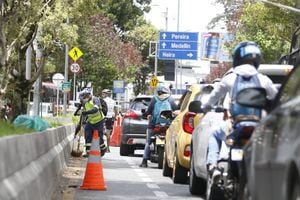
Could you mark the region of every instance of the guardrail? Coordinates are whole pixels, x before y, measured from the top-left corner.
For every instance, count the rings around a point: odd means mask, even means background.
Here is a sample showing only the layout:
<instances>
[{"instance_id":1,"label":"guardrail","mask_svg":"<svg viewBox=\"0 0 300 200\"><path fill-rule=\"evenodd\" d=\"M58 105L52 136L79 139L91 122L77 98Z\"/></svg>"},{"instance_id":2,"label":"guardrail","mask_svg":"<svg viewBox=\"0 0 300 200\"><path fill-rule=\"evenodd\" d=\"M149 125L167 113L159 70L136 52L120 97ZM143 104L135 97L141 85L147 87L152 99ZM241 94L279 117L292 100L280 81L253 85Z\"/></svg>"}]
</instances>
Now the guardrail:
<instances>
[{"instance_id":1,"label":"guardrail","mask_svg":"<svg viewBox=\"0 0 300 200\"><path fill-rule=\"evenodd\" d=\"M45 200L51 199L51 196L55 189L55 185L63 168L65 167L70 155L71 148L70 141L73 137L74 129L74 124L53 129L49 129L45 131L30 134L4 137L0 138L0 200L8 200L12 199L17 200Z\"/></svg>"}]
</instances>

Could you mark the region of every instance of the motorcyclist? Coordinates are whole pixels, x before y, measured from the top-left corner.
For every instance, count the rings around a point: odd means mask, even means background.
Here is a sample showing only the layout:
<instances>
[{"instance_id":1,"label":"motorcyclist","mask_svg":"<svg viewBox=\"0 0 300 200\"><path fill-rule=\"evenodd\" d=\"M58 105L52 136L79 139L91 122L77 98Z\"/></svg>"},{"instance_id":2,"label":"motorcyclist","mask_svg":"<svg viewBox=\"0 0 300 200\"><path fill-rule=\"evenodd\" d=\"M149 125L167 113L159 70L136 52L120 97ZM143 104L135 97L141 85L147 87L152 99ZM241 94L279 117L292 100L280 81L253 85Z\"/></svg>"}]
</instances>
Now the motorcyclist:
<instances>
[{"instance_id":1,"label":"motorcyclist","mask_svg":"<svg viewBox=\"0 0 300 200\"><path fill-rule=\"evenodd\" d=\"M103 98L107 105L107 114L105 118L105 134L107 138L107 152L110 152L109 146L111 133L113 128L114 120L117 114L115 106L116 106L116 102L111 97L111 90L107 89L103 89L105 90L102 90L102 98Z\"/></svg>"},{"instance_id":2,"label":"motorcyclist","mask_svg":"<svg viewBox=\"0 0 300 200\"><path fill-rule=\"evenodd\" d=\"M217 102L221 97L225 96L228 92L231 99L231 103L230 107L232 107L235 100L233 96L233 91L236 80L238 76L248 77L252 76L256 76L259 82L260 86L266 90L268 99L273 99L277 93L277 89L272 82L268 77L258 72L257 69L260 64L262 55L260 49L256 43L249 41L238 43L238 45L234 48L232 55L233 61L233 66L232 73L229 73L222 78L220 82L216 84L216 86L210 95L209 100L203 104L202 109L206 112L210 110ZM213 132L210 137L208 146L207 165L209 173L213 174L214 170L217 166L217 162L219 158L219 154L222 142L222 141L226 139L226 134L230 133L228 124L224 120ZM236 113L229 109L231 118L235 117L240 113Z\"/></svg>"},{"instance_id":3,"label":"motorcyclist","mask_svg":"<svg viewBox=\"0 0 300 200\"><path fill-rule=\"evenodd\" d=\"M148 167L147 162L150 158L150 146L151 138L153 131L153 127L154 129L155 125L152 119L153 118L158 116L153 116L154 107L156 102L156 100L155 96L161 100L168 100L173 111L177 110L177 106L178 107L171 95L171 93L170 88L163 84L159 84L156 90L156 94L155 95L152 99L147 110L144 114L147 118L149 122L148 125L146 139L146 143L144 149L143 159L141 165L140 163L140 167Z\"/></svg>"},{"instance_id":4,"label":"motorcyclist","mask_svg":"<svg viewBox=\"0 0 300 200\"><path fill-rule=\"evenodd\" d=\"M85 118L86 116L86 123L84 127L85 135L86 157L88 156L90 149L92 141L93 135L94 130L98 130L98 132L100 140L100 148L102 157L105 154L106 150L106 146L104 143L103 137L104 121L104 115L101 110L101 105L100 100L99 98L92 95L91 90L90 88L84 88L80 93L79 97L81 103L83 107L83 111L81 113Z\"/></svg>"}]
</instances>

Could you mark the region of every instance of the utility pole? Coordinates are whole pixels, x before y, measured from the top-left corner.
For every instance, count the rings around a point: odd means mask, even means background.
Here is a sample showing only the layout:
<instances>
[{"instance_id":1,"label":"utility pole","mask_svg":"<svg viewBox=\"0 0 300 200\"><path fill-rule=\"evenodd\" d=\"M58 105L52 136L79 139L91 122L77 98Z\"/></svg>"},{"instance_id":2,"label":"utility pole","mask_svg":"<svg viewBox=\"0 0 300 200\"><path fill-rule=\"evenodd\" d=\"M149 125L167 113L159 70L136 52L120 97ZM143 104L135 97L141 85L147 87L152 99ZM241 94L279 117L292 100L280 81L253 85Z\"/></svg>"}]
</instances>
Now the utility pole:
<instances>
[{"instance_id":1,"label":"utility pole","mask_svg":"<svg viewBox=\"0 0 300 200\"><path fill-rule=\"evenodd\" d=\"M178 71L179 61L177 60L175 60L175 94L178 94ZM177 32L179 32L180 18L180 0L178 0L177 13Z\"/></svg>"},{"instance_id":2,"label":"utility pole","mask_svg":"<svg viewBox=\"0 0 300 200\"><path fill-rule=\"evenodd\" d=\"M64 82L68 82L68 64L69 66L68 61L69 63L68 58L69 47L67 43L65 46L65 63L64 78ZM63 115L66 116L67 100L67 92L64 92L63 101L64 99L63 104L63 106L64 110ZM69 17L67 17L67 24L69 24Z\"/></svg>"}]
</instances>

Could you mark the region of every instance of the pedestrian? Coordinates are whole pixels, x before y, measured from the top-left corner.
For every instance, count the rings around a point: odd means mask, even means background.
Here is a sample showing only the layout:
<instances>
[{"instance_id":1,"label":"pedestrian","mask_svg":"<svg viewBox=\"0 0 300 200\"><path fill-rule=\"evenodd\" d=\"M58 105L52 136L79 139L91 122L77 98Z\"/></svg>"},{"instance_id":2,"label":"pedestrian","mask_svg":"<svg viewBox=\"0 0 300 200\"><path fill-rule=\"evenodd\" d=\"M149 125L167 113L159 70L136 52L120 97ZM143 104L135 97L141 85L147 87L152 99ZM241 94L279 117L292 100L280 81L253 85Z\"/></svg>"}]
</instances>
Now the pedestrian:
<instances>
[{"instance_id":1,"label":"pedestrian","mask_svg":"<svg viewBox=\"0 0 300 200\"><path fill-rule=\"evenodd\" d=\"M100 140L100 144L101 156L105 155L106 150L106 146L104 143L103 137L104 121L104 115L102 111L102 108L100 98L93 96L91 92L91 88L84 88L80 93L79 97L82 105L83 106L83 110L81 114L85 119L86 117L86 123L84 127L85 135L85 142L86 152L85 157L88 157L92 141L94 131L97 130L99 135Z\"/></svg>"},{"instance_id":2,"label":"pedestrian","mask_svg":"<svg viewBox=\"0 0 300 200\"><path fill-rule=\"evenodd\" d=\"M242 107L235 102L235 98L238 90L237 88L256 87L260 87L266 89L268 99L273 99L277 93L277 89L270 78L262 74L257 71L261 61L261 52L259 46L254 42L247 42L242 42L235 47L232 54L233 60L233 68L231 72L226 74L216 85L214 89L211 93L209 98L207 102L203 104L202 109L206 112L210 110L212 106L216 104L219 99L225 96L228 92L231 99L230 108L229 110L232 121L240 114L249 115L250 113L259 117L261 117L261 112L259 109L249 110L253 108ZM207 164L209 174L213 175L216 168L217 170L217 162L219 158L219 155L222 142L230 132L228 129L228 125L226 122L222 122L217 129L214 130L209 139L208 149Z\"/></svg>"},{"instance_id":3,"label":"pedestrian","mask_svg":"<svg viewBox=\"0 0 300 200\"><path fill-rule=\"evenodd\" d=\"M102 97L106 103L107 105L107 113L105 119L105 133L107 140L107 152L110 152L109 143L110 145L110 139L113 128L115 117L117 116L116 103L111 97L111 90L107 89L103 89L105 90L102 90Z\"/></svg>"},{"instance_id":4,"label":"pedestrian","mask_svg":"<svg viewBox=\"0 0 300 200\"><path fill-rule=\"evenodd\" d=\"M143 159L141 165L140 163L140 167L148 167L147 162L150 158L150 145L152 133L155 126L155 122L157 118L158 118L160 113L156 112L156 110L155 106L158 101L167 101L169 104L169 109L173 111L177 110L179 108L178 107L171 95L171 93L170 88L162 84L159 84L156 90L156 94L155 95L151 100L147 110L144 114L147 118L149 122L148 123L148 127L146 133L146 143L144 149Z\"/></svg>"}]
</instances>

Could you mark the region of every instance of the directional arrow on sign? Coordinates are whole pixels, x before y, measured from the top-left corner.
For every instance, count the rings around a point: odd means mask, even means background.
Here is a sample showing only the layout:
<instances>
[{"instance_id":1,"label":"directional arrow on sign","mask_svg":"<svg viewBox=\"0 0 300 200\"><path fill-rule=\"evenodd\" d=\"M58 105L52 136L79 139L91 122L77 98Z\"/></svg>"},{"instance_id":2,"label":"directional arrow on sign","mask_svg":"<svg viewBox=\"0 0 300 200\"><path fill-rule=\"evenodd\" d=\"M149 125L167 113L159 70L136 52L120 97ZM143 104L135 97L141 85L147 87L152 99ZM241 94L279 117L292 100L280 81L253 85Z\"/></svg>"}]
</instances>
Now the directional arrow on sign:
<instances>
[{"instance_id":1,"label":"directional arrow on sign","mask_svg":"<svg viewBox=\"0 0 300 200\"><path fill-rule=\"evenodd\" d=\"M186 55L191 58L192 56L193 58L193 53L190 53Z\"/></svg>"}]
</instances>

